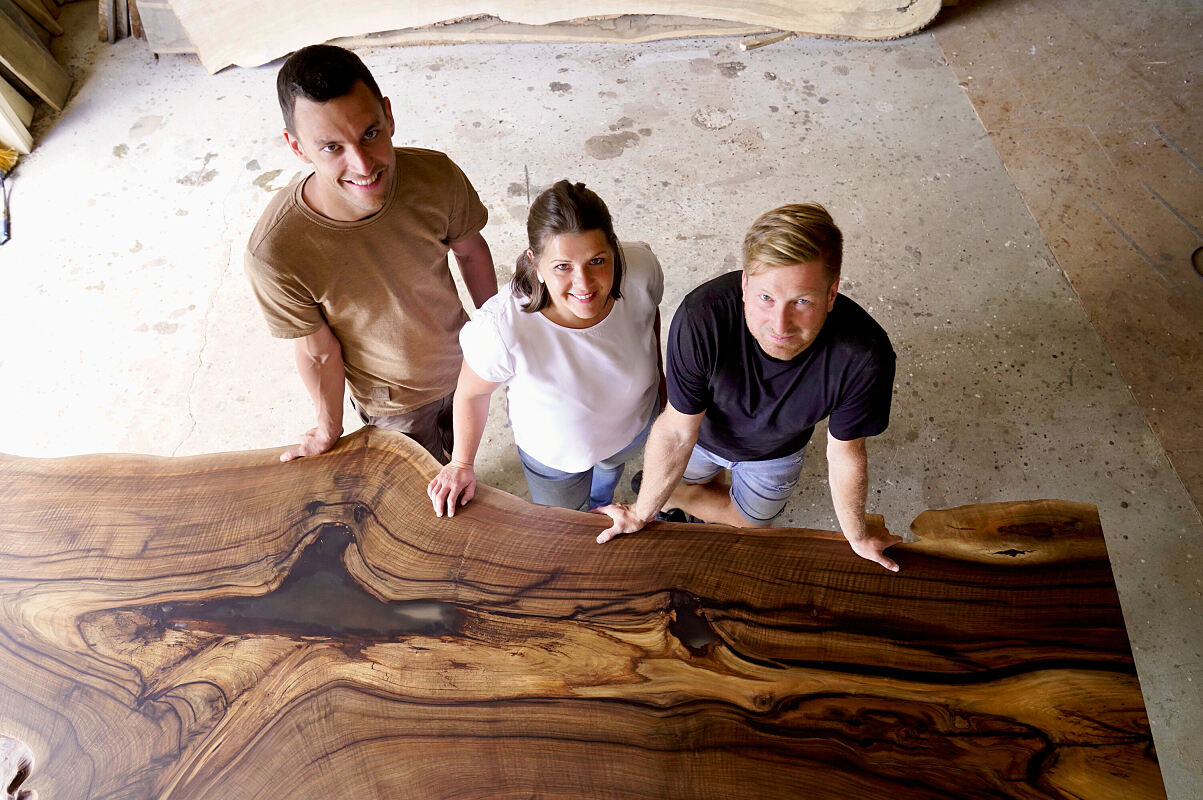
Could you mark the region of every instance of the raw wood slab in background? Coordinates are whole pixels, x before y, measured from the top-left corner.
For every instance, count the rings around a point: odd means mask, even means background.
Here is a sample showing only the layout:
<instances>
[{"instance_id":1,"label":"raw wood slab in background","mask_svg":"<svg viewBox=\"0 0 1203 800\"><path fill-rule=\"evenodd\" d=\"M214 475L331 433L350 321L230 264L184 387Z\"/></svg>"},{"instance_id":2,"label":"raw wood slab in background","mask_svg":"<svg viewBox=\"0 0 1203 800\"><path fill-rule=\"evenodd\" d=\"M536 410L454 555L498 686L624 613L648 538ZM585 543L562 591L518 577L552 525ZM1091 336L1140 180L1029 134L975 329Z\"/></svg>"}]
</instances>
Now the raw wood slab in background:
<instances>
[{"instance_id":1,"label":"raw wood slab in background","mask_svg":"<svg viewBox=\"0 0 1203 800\"><path fill-rule=\"evenodd\" d=\"M927 25L940 9L940 0L912 0L903 4L892 0L810 0L804 3L765 2L761 0L717 0L713 2L686 4L672 0L590 0L584 3L559 0L429 0L423 3L398 3L387 0L362 0L352 5L325 0L262 0L256 3L204 0L170 0L170 5L207 70L213 73L230 65L259 66L307 45L339 38L428 26L486 16L525 26L631 15L681 15L685 13L706 23L714 21L813 34L864 39L887 39L907 35Z\"/></svg>"},{"instance_id":2,"label":"raw wood slab in background","mask_svg":"<svg viewBox=\"0 0 1203 800\"><path fill-rule=\"evenodd\" d=\"M440 2L423 6L391 4L340 6L337 15L331 15L329 0L311 0L304 8L260 5L255 11L265 11L272 24L258 27L243 20L236 35L212 25L211 12L244 14L246 7L208 3L192 6L180 0L129 0L131 22L140 13L145 37L154 53L196 53L212 73L232 63L247 66L259 65L303 46L325 40L348 48L491 42L617 42L634 43L677 38L768 35L785 26L817 35L878 39L902 37L927 25L941 5L935 0L922 0L899 8L881 0L836 0L823 4L787 7L743 0L682 9L678 4L659 2L596 3L571 6L543 3L535 4L505 1L488 3ZM114 0L101 0L101 29L106 30ZM201 46L194 44L188 30L195 31ZM682 11L719 17L683 16ZM188 20L187 29L177 14Z\"/></svg>"},{"instance_id":3,"label":"raw wood slab in background","mask_svg":"<svg viewBox=\"0 0 1203 800\"><path fill-rule=\"evenodd\" d=\"M1048 501L929 512L916 521L923 542L897 548L898 576L856 557L838 534L798 530L739 532L718 525L659 525L600 547L592 539L606 524L594 515L537 507L489 488L452 519L434 518L423 488L438 466L402 436L365 427L326 455L281 465L273 451L181 458L94 456L52 460L0 458L0 732L28 744L39 766L27 785L52 798L505 797L624 798L1072 798L1165 796L1096 513L1091 506Z\"/></svg>"}]
</instances>

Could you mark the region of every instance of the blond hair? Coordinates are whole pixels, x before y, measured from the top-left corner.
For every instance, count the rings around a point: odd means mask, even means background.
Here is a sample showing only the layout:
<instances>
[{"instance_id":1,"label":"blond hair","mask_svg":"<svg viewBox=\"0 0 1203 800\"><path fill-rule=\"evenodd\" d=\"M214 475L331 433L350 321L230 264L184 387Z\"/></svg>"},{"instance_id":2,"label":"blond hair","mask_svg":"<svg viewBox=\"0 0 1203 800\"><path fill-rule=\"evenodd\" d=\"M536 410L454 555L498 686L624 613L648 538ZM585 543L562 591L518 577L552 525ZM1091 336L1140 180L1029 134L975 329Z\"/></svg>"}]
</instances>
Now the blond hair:
<instances>
[{"instance_id":1,"label":"blond hair","mask_svg":"<svg viewBox=\"0 0 1203 800\"><path fill-rule=\"evenodd\" d=\"M768 268L820 261L823 265L829 284L839 278L842 260L842 234L823 205L813 204L789 204L764 213L754 221L744 238L744 271L751 276Z\"/></svg>"}]
</instances>

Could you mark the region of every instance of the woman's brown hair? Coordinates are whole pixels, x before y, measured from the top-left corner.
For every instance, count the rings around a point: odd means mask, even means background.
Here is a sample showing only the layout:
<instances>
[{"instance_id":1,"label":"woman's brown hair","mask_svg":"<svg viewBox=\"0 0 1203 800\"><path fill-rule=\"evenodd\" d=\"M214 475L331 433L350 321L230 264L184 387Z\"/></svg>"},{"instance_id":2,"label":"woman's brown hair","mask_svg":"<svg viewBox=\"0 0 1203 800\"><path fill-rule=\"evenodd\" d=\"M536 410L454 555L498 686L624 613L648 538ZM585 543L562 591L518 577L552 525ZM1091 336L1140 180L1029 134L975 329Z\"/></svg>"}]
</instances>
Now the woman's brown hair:
<instances>
[{"instance_id":1,"label":"woman's brown hair","mask_svg":"<svg viewBox=\"0 0 1203 800\"><path fill-rule=\"evenodd\" d=\"M549 305L551 301L545 285L538 281L536 264L550 238L557 235L580 233L595 230L601 231L613 253L614 274L610 297L620 299L624 264L608 208L598 195L583 184L561 180L537 196L529 210L527 224L529 251L535 255L533 261L524 250L517 260L515 273L511 281L511 291L517 296L530 298L523 310L531 313L540 311Z\"/></svg>"}]
</instances>

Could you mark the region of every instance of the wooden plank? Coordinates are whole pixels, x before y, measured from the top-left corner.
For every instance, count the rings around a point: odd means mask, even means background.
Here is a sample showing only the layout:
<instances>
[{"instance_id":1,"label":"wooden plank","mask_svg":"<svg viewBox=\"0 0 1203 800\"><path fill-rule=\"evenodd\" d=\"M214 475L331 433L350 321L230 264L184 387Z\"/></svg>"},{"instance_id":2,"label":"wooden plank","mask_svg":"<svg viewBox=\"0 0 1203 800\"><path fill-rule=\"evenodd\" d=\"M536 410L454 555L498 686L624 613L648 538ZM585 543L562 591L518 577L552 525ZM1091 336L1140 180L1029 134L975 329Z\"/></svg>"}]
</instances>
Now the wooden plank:
<instances>
[{"instance_id":1,"label":"wooden plank","mask_svg":"<svg viewBox=\"0 0 1203 800\"><path fill-rule=\"evenodd\" d=\"M55 0L40 0L48 13L57 20L61 13L61 8Z\"/></svg>"},{"instance_id":2,"label":"wooden plank","mask_svg":"<svg viewBox=\"0 0 1203 800\"><path fill-rule=\"evenodd\" d=\"M0 77L0 99L13 111L14 115L24 126L28 127L31 123L34 111L31 103L27 100L6 80Z\"/></svg>"},{"instance_id":3,"label":"wooden plank","mask_svg":"<svg viewBox=\"0 0 1203 800\"><path fill-rule=\"evenodd\" d=\"M45 7L41 0L15 0L16 4L25 12L40 26L55 36L62 35L64 31L61 26Z\"/></svg>"},{"instance_id":4,"label":"wooden plank","mask_svg":"<svg viewBox=\"0 0 1203 800\"><path fill-rule=\"evenodd\" d=\"M25 14L12 0L0 0L0 14L6 15L18 28L31 38L37 38L39 32L44 33L46 32L35 24L26 12Z\"/></svg>"},{"instance_id":5,"label":"wooden plank","mask_svg":"<svg viewBox=\"0 0 1203 800\"><path fill-rule=\"evenodd\" d=\"M0 97L0 144L21 154L30 154L32 147L32 137L26 125L22 123L17 114L16 110L12 108L4 97Z\"/></svg>"},{"instance_id":6,"label":"wooden plank","mask_svg":"<svg viewBox=\"0 0 1203 800\"><path fill-rule=\"evenodd\" d=\"M146 37L142 23L140 14L136 0L128 0L130 23L130 36L145 40Z\"/></svg>"},{"instance_id":7,"label":"wooden plank","mask_svg":"<svg viewBox=\"0 0 1203 800\"><path fill-rule=\"evenodd\" d=\"M115 42L117 38L116 33L114 0L98 0L98 37L101 42Z\"/></svg>"},{"instance_id":8,"label":"wooden plank","mask_svg":"<svg viewBox=\"0 0 1203 800\"><path fill-rule=\"evenodd\" d=\"M115 0L112 11L116 33L116 37L115 41L130 37L130 28L128 0Z\"/></svg>"},{"instance_id":9,"label":"wooden plank","mask_svg":"<svg viewBox=\"0 0 1203 800\"><path fill-rule=\"evenodd\" d=\"M71 78L55 60L44 46L15 23L9 14L0 13L0 61L21 81L56 110L61 110L65 104L72 84ZM4 7L5 0L0 0L0 8Z\"/></svg>"},{"instance_id":10,"label":"wooden plank","mask_svg":"<svg viewBox=\"0 0 1203 800\"><path fill-rule=\"evenodd\" d=\"M4 80L11 86L29 102L36 102L36 95L29 89L25 86L24 82L0 61L0 79Z\"/></svg>"},{"instance_id":11,"label":"wooden plank","mask_svg":"<svg viewBox=\"0 0 1203 800\"><path fill-rule=\"evenodd\" d=\"M0 458L0 699L0 730L28 744L39 766L27 785L53 800L96 798L476 797L611 798L1007 799L1166 797L1096 509L1075 502L1002 503L923 515L923 543L891 549L902 570L895 575L855 555L839 533L659 523L599 547L594 538L610 521L597 515L540 507L485 486L454 518L434 518L425 490L438 463L401 434L369 427L344 438L330 453L281 465L278 450L179 458L93 456L59 459Z\"/></svg>"}]
</instances>

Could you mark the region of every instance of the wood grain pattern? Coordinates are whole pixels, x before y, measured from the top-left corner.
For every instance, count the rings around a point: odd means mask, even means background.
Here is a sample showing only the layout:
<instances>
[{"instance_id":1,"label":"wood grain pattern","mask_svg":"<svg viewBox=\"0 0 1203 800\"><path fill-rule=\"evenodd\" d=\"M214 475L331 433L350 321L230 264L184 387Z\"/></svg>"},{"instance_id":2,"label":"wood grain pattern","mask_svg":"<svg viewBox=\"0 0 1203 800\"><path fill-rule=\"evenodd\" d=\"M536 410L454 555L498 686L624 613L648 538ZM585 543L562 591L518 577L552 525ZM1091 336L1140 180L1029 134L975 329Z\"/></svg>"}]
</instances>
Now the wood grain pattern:
<instances>
[{"instance_id":1,"label":"wood grain pattern","mask_svg":"<svg viewBox=\"0 0 1203 800\"><path fill-rule=\"evenodd\" d=\"M94 456L54 460L0 459L0 732L28 744L40 765L27 785L52 798L508 797L601 798L1078 798L1164 796L1120 608L1093 507L1051 502L978 507L925 516L923 543L897 548L898 576L854 556L838 534L801 530L738 531L718 525L658 525L599 547L592 539L607 523L593 515L537 507L487 487L454 519L433 518L423 489L438 465L402 436L369 428L350 436L328 455L279 465L276 450L185 458ZM971 536L970 524L983 536L1010 527L1004 550L1048 538L1081 541L1039 561L1004 555L972 561L940 541Z\"/></svg>"}]
</instances>

